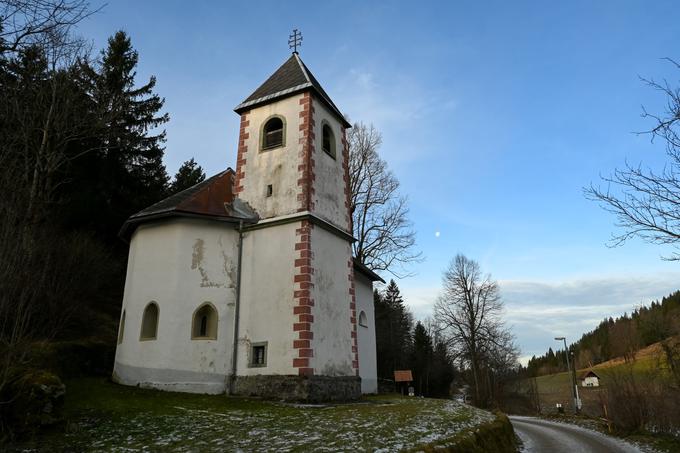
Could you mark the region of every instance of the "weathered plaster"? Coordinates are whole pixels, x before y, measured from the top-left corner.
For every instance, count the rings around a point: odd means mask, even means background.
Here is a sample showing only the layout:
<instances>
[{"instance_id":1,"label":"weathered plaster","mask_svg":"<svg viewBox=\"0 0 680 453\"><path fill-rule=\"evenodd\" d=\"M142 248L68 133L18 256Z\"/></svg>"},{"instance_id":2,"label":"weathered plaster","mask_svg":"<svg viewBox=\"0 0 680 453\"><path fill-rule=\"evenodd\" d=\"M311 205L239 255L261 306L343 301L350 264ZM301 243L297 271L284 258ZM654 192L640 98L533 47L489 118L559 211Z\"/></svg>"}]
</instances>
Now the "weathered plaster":
<instances>
[{"instance_id":1,"label":"weathered plaster","mask_svg":"<svg viewBox=\"0 0 680 453\"><path fill-rule=\"evenodd\" d=\"M298 212L297 188L299 158L300 122L300 100L303 96L299 94L257 108L248 112L248 126L241 132L248 137L243 140L247 151L238 169L244 176L239 185L243 188L239 196L253 207L263 219L285 214ZM262 124L273 115L285 117L285 145L267 150L260 150ZM270 197L265 196L266 188L270 183L274 191Z\"/></svg>"},{"instance_id":2,"label":"weathered plaster","mask_svg":"<svg viewBox=\"0 0 680 453\"><path fill-rule=\"evenodd\" d=\"M293 282L295 251L293 246L296 235L295 230L300 223L292 223L246 232L243 242L242 280L237 371L237 375L276 374L298 374L292 365L295 354L293 348L294 333L292 327L294 322L293 309ZM250 349L250 343L268 341L267 367L248 368Z\"/></svg>"},{"instance_id":3,"label":"weathered plaster","mask_svg":"<svg viewBox=\"0 0 680 453\"><path fill-rule=\"evenodd\" d=\"M349 242L320 228L314 228L312 232L312 247L314 254L314 287L312 292L315 304L311 311L314 316L313 332L315 337L312 343L315 356L310 362L315 375L336 376L353 376L355 372L352 366L353 356L352 348L350 300L347 262L351 260L351 250Z\"/></svg>"},{"instance_id":4,"label":"weathered plaster","mask_svg":"<svg viewBox=\"0 0 680 453\"><path fill-rule=\"evenodd\" d=\"M347 209L345 205L345 185L343 169L342 142L342 126L333 114L323 104L314 98L315 150L315 163L314 170L315 174L313 202L315 208L314 213L320 217L347 231ZM336 153L336 158L332 157L323 151L322 143L323 139L322 128L324 123L329 125L333 131Z\"/></svg>"},{"instance_id":5,"label":"weathered plaster","mask_svg":"<svg viewBox=\"0 0 680 453\"><path fill-rule=\"evenodd\" d=\"M152 368L140 366L133 366L117 363L112 378L117 383L161 390L181 392L215 394L225 393L226 383L224 375L202 371L194 371L158 368Z\"/></svg>"},{"instance_id":6,"label":"weathered plaster","mask_svg":"<svg viewBox=\"0 0 680 453\"><path fill-rule=\"evenodd\" d=\"M184 376L184 372L205 373L216 387L223 387L231 357L230 339L233 334L233 307L235 295L231 271L235 265L237 234L232 225L195 219L176 219L142 225L136 230L131 239L123 305L126 315L126 329L116 351L115 374L122 377L121 382L134 385L143 383L150 386L164 375L162 370L172 370L175 376ZM203 302L211 302L218 311L218 338L214 340L191 340L192 314ZM144 307L153 300L159 305L159 320L156 340L142 341L138 339ZM180 387L186 383L176 379L175 383Z\"/></svg>"},{"instance_id":7,"label":"weathered plaster","mask_svg":"<svg viewBox=\"0 0 680 453\"><path fill-rule=\"evenodd\" d=\"M378 389L377 378L375 324L375 319L373 297L373 287L371 281L358 272L355 272L355 286L356 294L357 314L363 311L366 315L367 327L357 325L359 356L359 375L361 378L361 387L362 393L377 393Z\"/></svg>"}]
</instances>

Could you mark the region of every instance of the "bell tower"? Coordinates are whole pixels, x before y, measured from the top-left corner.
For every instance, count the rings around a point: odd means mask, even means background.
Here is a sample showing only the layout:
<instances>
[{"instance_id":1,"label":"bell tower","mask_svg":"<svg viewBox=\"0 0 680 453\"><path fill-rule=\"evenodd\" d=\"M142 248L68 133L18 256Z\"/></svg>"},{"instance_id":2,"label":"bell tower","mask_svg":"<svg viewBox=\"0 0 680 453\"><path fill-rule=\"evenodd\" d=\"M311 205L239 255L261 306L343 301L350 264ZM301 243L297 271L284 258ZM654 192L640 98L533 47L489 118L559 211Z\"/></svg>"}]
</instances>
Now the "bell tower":
<instances>
[{"instance_id":1,"label":"bell tower","mask_svg":"<svg viewBox=\"0 0 680 453\"><path fill-rule=\"evenodd\" d=\"M348 180L348 158L345 131L350 125L302 61L297 53L293 53L289 59L235 110L241 117L236 173L235 193L257 210L261 218L266 219L306 212L316 215L349 233Z\"/></svg>"},{"instance_id":2,"label":"bell tower","mask_svg":"<svg viewBox=\"0 0 680 453\"><path fill-rule=\"evenodd\" d=\"M259 214L260 222L246 229L243 246L243 280L241 288L241 315L238 320L238 340L236 393L278 397L265 392L292 385L306 393L301 399L312 400L344 399L357 397L360 391L355 290L351 244L353 240L349 204L349 157L345 131L350 125L295 51L262 85L234 109L241 116L234 190L235 196L246 202Z\"/></svg>"}]
</instances>

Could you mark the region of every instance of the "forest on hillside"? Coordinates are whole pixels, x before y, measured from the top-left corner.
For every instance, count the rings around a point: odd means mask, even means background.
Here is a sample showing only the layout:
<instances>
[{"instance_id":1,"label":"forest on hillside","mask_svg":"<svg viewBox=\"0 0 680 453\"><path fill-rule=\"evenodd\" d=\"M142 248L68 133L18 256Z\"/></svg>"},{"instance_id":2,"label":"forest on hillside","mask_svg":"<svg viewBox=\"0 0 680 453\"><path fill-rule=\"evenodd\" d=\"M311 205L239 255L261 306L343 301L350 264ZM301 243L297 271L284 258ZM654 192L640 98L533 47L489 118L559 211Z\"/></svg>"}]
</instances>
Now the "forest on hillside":
<instances>
[{"instance_id":1,"label":"forest on hillside","mask_svg":"<svg viewBox=\"0 0 680 453\"><path fill-rule=\"evenodd\" d=\"M135 72L140 58L129 36L121 30L112 34L105 48L92 54L89 42L73 33L73 27L93 13L85 1L66 2L0 2L0 185L4 194L0 209L0 411L0 440L12 432L12 427L49 423L32 391L37 386L63 392L60 378L81 374L109 374L114 349L127 257L127 245L117 237L125 218L154 202L204 179L203 170L192 160L184 164L172 180L163 163L165 132L162 126L169 121L162 97L155 92L156 78L140 79Z\"/></svg>"},{"instance_id":2,"label":"forest on hillside","mask_svg":"<svg viewBox=\"0 0 680 453\"><path fill-rule=\"evenodd\" d=\"M680 290L647 305L634 309L631 314L625 313L621 317L604 319L595 329L582 335L580 339L568 347L570 354L573 354L577 369L589 367L616 358L622 357L627 360L633 360L637 351L652 344L660 342L670 366L679 358L671 339L680 334ZM538 357L534 356L529 360L525 372L529 376L533 377L567 371L565 351L549 349L547 353Z\"/></svg>"}]
</instances>

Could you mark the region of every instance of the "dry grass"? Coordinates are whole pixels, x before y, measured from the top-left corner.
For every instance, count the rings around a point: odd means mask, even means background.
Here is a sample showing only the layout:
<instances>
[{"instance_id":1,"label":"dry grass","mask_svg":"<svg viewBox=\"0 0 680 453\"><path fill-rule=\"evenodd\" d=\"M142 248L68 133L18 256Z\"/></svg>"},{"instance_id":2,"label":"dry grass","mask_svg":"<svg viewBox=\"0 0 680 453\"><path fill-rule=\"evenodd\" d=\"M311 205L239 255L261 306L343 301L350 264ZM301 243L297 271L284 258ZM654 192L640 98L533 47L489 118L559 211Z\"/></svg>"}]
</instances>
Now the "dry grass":
<instances>
[{"instance_id":1,"label":"dry grass","mask_svg":"<svg viewBox=\"0 0 680 453\"><path fill-rule=\"evenodd\" d=\"M582 401L584 414L595 417L604 417L603 403L604 397L611 375L625 370L630 371L642 377L647 375L652 371L657 370L660 376L666 376L665 363L660 345L656 343L637 352L633 361L627 361L622 358L616 358L596 365L592 368L601 378L599 387L581 387L579 377L591 368L584 368L576 371L579 395ZM542 412L548 414L556 412L556 403L562 404L567 412L574 412L573 399L571 391L571 378L567 372L561 372L537 377L536 380Z\"/></svg>"},{"instance_id":2,"label":"dry grass","mask_svg":"<svg viewBox=\"0 0 680 453\"><path fill-rule=\"evenodd\" d=\"M662 350L659 343L655 343L636 352L634 356L634 365L643 368L648 368L659 363L659 361L663 361ZM618 357L602 363L598 364L593 367L596 371L606 369L623 365L631 361L627 361L622 357ZM582 371L587 371L587 369L583 369Z\"/></svg>"}]
</instances>

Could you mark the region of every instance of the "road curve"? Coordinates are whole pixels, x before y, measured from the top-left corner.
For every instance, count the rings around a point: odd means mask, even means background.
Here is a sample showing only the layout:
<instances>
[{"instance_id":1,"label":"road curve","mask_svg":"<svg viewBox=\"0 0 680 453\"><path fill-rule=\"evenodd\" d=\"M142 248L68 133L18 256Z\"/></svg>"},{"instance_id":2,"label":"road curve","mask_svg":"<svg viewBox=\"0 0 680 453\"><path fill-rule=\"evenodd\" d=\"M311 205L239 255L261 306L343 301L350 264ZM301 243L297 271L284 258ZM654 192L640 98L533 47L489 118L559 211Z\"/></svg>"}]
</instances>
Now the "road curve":
<instances>
[{"instance_id":1,"label":"road curve","mask_svg":"<svg viewBox=\"0 0 680 453\"><path fill-rule=\"evenodd\" d=\"M638 448L619 439L613 438L597 432L569 424L549 421L533 417L515 416L509 416L515 431L523 443L523 452L530 453L541 453L545 452L556 453L574 453L578 452L599 453L642 453Z\"/></svg>"}]
</instances>

